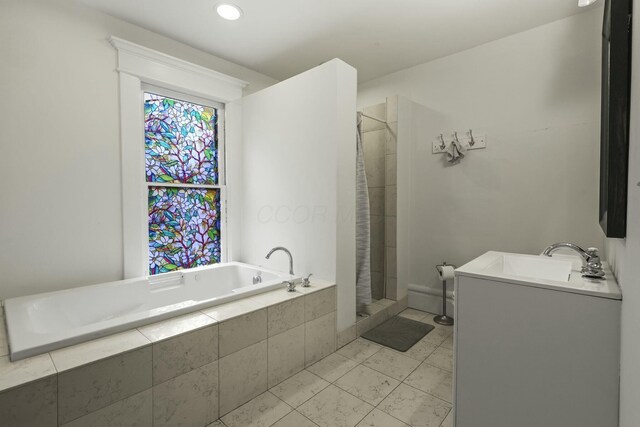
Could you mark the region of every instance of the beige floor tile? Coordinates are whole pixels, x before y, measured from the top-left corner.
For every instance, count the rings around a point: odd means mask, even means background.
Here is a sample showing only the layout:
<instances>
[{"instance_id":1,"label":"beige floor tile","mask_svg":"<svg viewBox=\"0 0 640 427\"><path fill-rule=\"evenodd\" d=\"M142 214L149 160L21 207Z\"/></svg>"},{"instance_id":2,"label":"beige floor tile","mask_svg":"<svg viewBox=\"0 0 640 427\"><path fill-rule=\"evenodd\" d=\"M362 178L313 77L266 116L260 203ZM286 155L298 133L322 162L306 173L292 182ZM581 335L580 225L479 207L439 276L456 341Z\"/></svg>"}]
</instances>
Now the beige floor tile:
<instances>
[{"instance_id":1,"label":"beige floor tile","mask_svg":"<svg viewBox=\"0 0 640 427\"><path fill-rule=\"evenodd\" d=\"M400 353L387 348L383 348L364 362L364 365L398 380L401 381L405 379L415 369L420 365L420 361L401 355Z\"/></svg>"},{"instance_id":2,"label":"beige floor tile","mask_svg":"<svg viewBox=\"0 0 640 427\"><path fill-rule=\"evenodd\" d=\"M410 427L402 421L396 419L389 415L383 412L378 409L375 409L367 415L356 427Z\"/></svg>"},{"instance_id":3,"label":"beige floor tile","mask_svg":"<svg viewBox=\"0 0 640 427\"><path fill-rule=\"evenodd\" d=\"M335 386L331 385L298 408L298 411L321 427L353 427L365 417L374 407Z\"/></svg>"},{"instance_id":4,"label":"beige floor tile","mask_svg":"<svg viewBox=\"0 0 640 427\"><path fill-rule=\"evenodd\" d=\"M304 370L270 389L273 394L295 408L311 398L329 385L329 383L321 378L308 371Z\"/></svg>"},{"instance_id":5,"label":"beige floor tile","mask_svg":"<svg viewBox=\"0 0 640 427\"><path fill-rule=\"evenodd\" d=\"M452 335L453 331L451 327L439 325L435 325L435 328L424 337L423 340L429 342L433 343L439 346L451 335ZM424 323L429 323L428 321Z\"/></svg>"},{"instance_id":6,"label":"beige floor tile","mask_svg":"<svg viewBox=\"0 0 640 427\"><path fill-rule=\"evenodd\" d=\"M452 373L436 367L432 366L425 362L418 367L404 382L409 385L448 402L452 402Z\"/></svg>"},{"instance_id":7,"label":"beige floor tile","mask_svg":"<svg viewBox=\"0 0 640 427\"><path fill-rule=\"evenodd\" d=\"M271 393L267 391L246 403L223 417L222 422L228 427L268 427L272 425L292 411L291 407Z\"/></svg>"},{"instance_id":8,"label":"beige floor tile","mask_svg":"<svg viewBox=\"0 0 640 427\"><path fill-rule=\"evenodd\" d=\"M426 359L426 363L439 368L449 371L453 371L453 351L440 346Z\"/></svg>"},{"instance_id":9,"label":"beige floor tile","mask_svg":"<svg viewBox=\"0 0 640 427\"><path fill-rule=\"evenodd\" d=\"M447 339L445 339L441 345L443 347L448 349L453 350L453 334L450 334Z\"/></svg>"},{"instance_id":10,"label":"beige floor tile","mask_svg":"<svg viewBox=\"0 0 640 427\"><path fill-rule=\"evenodd\" d=\"M273 427L317 427L317 425L301 414L296 411L292 411L287 415L272 426Z\"/></svg>"},{"instance_id":11,"label":"beige floor tile","mask_svg":"<svg viewBox=\"0 0 640 427\"><path fill-rule=\"evenodd\" d=\"M440 427L454 427L453 420L453 410L451 410L443 422Z\"/></svg>"},{"instance_id":12,"label":"beige floor tile","mask_svg":"<svg viewBox=\"0 0 640 427\"><path fill-rule=\"evenodd\" d=\"M383 347L372 342L362 338L359 338L354 341L338 350L338 354L360 363L372 356Z\"/></svg>"},{"instance_id":13,"label":"beige floor tile","mask_svg":"<svg viewBox=\"0 0 640 427\"><path fill-rule=\"evenodd\" d=\"M207 427L227 427L219 420L216 421L208 425Z\"/></svg>"},{"instance_id":14,"label":"beige floor tile","mask_svg":"<svg viewBox=\"0 0 640 427\"><path fill-rule=\"evenodd\" d=\"M405 384L401 384L377 407L379 409L396 418L414 427L439 427L451 409L451 405L439 399Z\"/></svg>"},{"instance_id":15,"label":"beige floor tile","mask_svg":"<svg viewBox=\"0 0 640 427\"><path fill-rule=\"evenodd\" d=\"M337 353L333 353L308 367L307 370L324 379L329 382L333 382L359 364L359 363Z\"/></svg>"},{"instance_id":16,"label":"beige floor tile","mask_svg":"<svg viewBox=\"0 0 640 427\"><path fill-rule=\"evenodd\" d=\"M432 353L438 348L438 345L428 341L422 339L405 352L401 352L394 350L392 350L403 356L409 357L416 360L422 362Z\"/></svg>"},{"instance_id":17,"label":"beige floor tile","mask_svg":"<svg viewBox=\"0 0 640 427\"><path fill-rule=\"evenodd\" d=\"M438 324L432 320L434 315L430 314L419 321L435 326L435 329L428 333L423 339L424 340L440 345L453 334L453 326L447 326Z\"/></svg>"},{"instance_id":18,"label":"beige floor tile","mask_svg":"<svg viewBox=\"0 0 640 427\"><path fill-rule=\"evenodd\" d=\"M414 320L420 321L426 317L429 313L414 309L410 308L408 308L398 314L399 316L407 318Z\"/></svg>"},{"instance_id":19,"label":"beige floor tile","mask_svg":"<svg viewBox=\"0 0 640 427\"><path fill-rule=\"evenodd\" d=\"M401 383L399 381L362 365L358 366L343 376L334 383L337 386L353 395L373 405L377 405Z\"/></svg>"}]
</instances>

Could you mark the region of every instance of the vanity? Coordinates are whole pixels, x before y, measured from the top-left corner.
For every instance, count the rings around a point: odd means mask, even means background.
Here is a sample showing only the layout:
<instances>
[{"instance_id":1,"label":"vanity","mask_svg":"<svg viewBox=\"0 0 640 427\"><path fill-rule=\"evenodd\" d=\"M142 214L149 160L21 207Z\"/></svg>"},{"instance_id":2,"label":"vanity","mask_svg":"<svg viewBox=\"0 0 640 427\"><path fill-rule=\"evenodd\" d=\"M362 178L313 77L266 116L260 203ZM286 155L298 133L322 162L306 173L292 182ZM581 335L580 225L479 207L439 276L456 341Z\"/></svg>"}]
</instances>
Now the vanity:
<instances>
[{"instance_id":1,"label":"vanity","mask_svg":"<svg viewBox=\"0 0 640 427\"><path fill-rule=\"evenodd\" d=\"M621 292L609 268L603 265L606 276L600 280L584 278L581 273L582 261L580 257L561 255L550 257L504 253L491 251L457 269L455 274L456 320L454 339L454 390L456 427L611 427L618 426Z\"/></svg>"}]
</instances>

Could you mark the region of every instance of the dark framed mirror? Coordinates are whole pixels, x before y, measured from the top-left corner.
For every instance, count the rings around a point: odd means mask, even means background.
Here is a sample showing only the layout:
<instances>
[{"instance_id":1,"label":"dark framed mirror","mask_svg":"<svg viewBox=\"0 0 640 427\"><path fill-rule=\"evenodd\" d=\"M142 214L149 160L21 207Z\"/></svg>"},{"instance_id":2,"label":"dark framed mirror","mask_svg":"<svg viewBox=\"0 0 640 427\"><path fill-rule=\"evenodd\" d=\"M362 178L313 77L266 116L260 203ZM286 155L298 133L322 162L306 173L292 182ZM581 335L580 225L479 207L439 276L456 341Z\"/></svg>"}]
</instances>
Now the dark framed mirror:
<instances>
[{"instance_id":1,"label":"dark framed mirror","mask_svg":"<svg viewBox=\"0 0 640 427\"><path fill-rule=\"evenodd\" d=\"M622 238L626 235L629 134L630 85L631 65L631 44L632 0L606 0L605 5L602 38L601 154L600 159L600 183L599 222L607 237Z\"/></svg>"}]
</instances>

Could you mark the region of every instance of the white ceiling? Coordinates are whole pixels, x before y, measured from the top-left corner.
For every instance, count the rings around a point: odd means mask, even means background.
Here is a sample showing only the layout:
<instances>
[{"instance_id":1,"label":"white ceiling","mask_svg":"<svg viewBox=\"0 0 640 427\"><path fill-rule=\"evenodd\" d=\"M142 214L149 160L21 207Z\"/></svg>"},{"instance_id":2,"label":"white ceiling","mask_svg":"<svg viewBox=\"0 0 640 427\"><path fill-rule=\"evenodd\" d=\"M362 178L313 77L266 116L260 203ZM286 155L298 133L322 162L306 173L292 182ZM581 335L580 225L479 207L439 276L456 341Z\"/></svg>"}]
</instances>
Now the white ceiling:
<instances>
[{"instance_id":1,"label":"white ceiling","mask_svg":"<svg viewBox=\"0 0 640 427\"><path fill-rule=\"evenodd\" d=\"M109 14L203 50L277 79L282 80L337 56L357 68L360 82L372 79L575 14L589 8L578 8L576 0L292 0L226 0L241 7L245 14L239 21L224 21L214 11L218 0L79 0ZM589 7L601 7L602 0Z\"/></svg>"}]
</instances>

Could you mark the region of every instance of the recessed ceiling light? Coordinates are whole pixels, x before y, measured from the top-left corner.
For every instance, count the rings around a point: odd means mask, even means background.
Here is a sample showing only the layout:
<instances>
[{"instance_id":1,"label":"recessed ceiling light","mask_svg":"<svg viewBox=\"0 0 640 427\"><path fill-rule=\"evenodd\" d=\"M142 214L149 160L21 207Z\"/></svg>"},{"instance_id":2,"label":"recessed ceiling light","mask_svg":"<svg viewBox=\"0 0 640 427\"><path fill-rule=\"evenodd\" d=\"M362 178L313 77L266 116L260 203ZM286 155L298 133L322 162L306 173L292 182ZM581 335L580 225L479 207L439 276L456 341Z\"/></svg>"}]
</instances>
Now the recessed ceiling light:
<instances>
[{"instance_id":1,"label":"recessed ceiling light","mask_svg":"<svg viewBox=\"0 0 640 427\"><path fill-rule=\"evenodd\" d=\"M585 7L590 5L596 2L598 0L578 0L578 6L581 7Z\"/></svg>"},{"instance_id":2,"label":"recessed ceiling light","mask_svg":"<svg viewBox=\"0 0 640 427\"><path fill-rule=\"evenodd\" d=\"M216 6L216 10L219 16L227 20L235 20L239 19L242 15L241 9L237 6L230 4L223 3Z\"/></svg>"}]
</instances>

